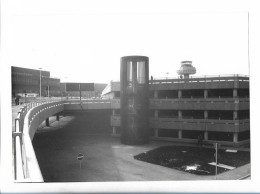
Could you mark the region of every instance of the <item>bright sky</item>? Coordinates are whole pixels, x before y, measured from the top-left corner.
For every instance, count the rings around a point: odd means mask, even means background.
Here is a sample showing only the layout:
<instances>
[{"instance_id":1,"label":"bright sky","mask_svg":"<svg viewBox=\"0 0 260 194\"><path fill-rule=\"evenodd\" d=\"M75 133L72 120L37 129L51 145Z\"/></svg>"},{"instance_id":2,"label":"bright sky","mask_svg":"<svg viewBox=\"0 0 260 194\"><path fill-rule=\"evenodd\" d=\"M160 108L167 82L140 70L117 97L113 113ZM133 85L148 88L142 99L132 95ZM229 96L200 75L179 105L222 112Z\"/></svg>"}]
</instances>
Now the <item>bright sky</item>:
<instances>
[{"instance_id":1,"label":"bright sky","mask_svg":"<svg viewBox=\"0 0 260 194\"><path fill-rule=\"evenodd\" d=\"M6 33L9 47L7 51L10 65L36 69L40 67L51 72L51 76L59 78L63 81L73 81L106 83L112 80L119 80L120 66L120 57L128 55L144 55L150 58L150 74L154 77L165 77L168 71L169 78L177 76L176 70L180 67L180 60L192 60L198 75L239 74L249 74L248 57L247 12L177 12L169 10L156 10L140 3L140 7L135 8L130 4L124 4L117 2L117 7L103 1L92 2L86 1L44 1L27 1L23 2L15 1L14 5L9 6L9 23Z\"/></svg>"}]
</instances>

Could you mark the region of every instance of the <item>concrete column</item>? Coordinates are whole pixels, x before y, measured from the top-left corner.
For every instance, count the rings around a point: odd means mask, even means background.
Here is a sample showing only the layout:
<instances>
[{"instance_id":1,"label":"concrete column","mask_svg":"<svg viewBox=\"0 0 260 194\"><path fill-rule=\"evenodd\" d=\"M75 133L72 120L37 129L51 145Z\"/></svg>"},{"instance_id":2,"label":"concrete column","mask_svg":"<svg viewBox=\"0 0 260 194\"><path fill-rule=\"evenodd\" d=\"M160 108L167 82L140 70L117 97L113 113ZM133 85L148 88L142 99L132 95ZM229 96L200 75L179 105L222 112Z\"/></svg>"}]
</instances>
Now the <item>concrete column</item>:
<instances>
[{"instance_id":1,"label":"concrete column","mask_svg":"<svg viewBox=\"0 0 260 194\"><path fill-rule=\"evenodd\" d=\"M59 121L59 114L56 115L56 120Z\"/></svg>"},{"instance_id":2,"label":"concrete column","mask_svg":"<svg viewBox=\"0 0 260 194\"><path fill-rule=\"evenodd\" d=\"M178 110L178 118L181 119L182 119L182 111L180 110Z\"/></svg>"},{"instance_id":3,"label":"concrete column","mask_svg":"<svg viewBox=\"0 0 260 194\"><path fill-rule=\"evenodd\" d=\"M204 131L204 140L208 140L208 131Z\"/></svg>"},{"instance_id":4,"label":"concrete column","mask_svg":"<svg viewBox=\"0 0 260 194\"><path fill-rule=\"evenodd\" d=\"M233 112L233 120L237 120L238 118L238 114L236 110L234 111Z\"/></svg>"},{"instance_id":5,"label":"concrete column","mask_svg":"<svg viewBox=\"0 0 260 194\"><path fill-rule=\"evenodd\" d=\"M204 92L204 98L208 98L208 90L205 89Z\"/></svg>"},{"instance_id":6,"label":"concrete column","mask_svg":"<svg viewBox=\"0 0 260 194\"><path fill-rule=\"evenodd\" d=\"M50 126L49 122L49 118L48 118L45 120L46 126Z\"/></svg>"},{"instance_id":7,"label":"concrete column","mask_svg":"<svg viewBox=\"0 0 260 194\"><path fill-rule=\"evenodd\" d=\"M182 139L182 130L178 130L178 139Z\"/></svg>"},{"instance_id":8,"label":"concrete column","mask_svg":"<svg viewBox=\"0 0 260 194\"><path fill-rule=\"evenodd\" d=\"M112 114L113 116L116 115L116 110L114 109L112 109Z\"/></svg>"},{"instance_id":9,"label":"concrete column","mask_svg":"<svg viewBox=\"0 0 260 194\"><path fill-rule=\"evenodd\" d=\"M182 90L178 90L178 98L182 98Z\"/></svg>"},{"instance_id":10,"label":"concrete column","mask_svg":"<svg viewBox=\"0 0 260 194\"><path fill-rule=\"evenodd\" d=\"M112 134L115 135L116 133L116 127L113 127L112 130Z\"/></svg>"},{"instance_id":11,"label":"concrete column","mask_svg":"<svg viewBox=\"0 0 260 194\"><path fill-rule=\"evenodd\" d=\"M158 97L158 91L156 91L158 90L154 91L154 99L157 99Z\"/></svg>"},{"instance_id":12,"label":"concrete column","mask_svg":"<svg viewBox=\"0 0 260 194\"><path fill-rule=\"evenodd\" d=\"M159 129L157 128L155 129L154 130L154 137L159 137L158 133Z\"/></svg>"},{"instance_id":13,"label":"concrete column","mask_svg":"<svg viewBox=\"0 0 260 194\"><path fill-rule=\"evenodd\" d=\"M206 110L204 110L204 119L208 119L208 111Z\"/></svg>"},{"instance_id":14,"label":"concrete column","mask_svg":"<svg viewBox=\"0 0 260 194\"><path fill-rule=\"evenodd\" d=\"M237 96L237 89L235 87L233 90L233 98L236 98Z\"/></svg>"},{"instance_id":15,"label":"concrete column","mask_svg":"<svg viewBox=\"0 0 260 194\"><path fill-rule=\"evenodd\" d=\"M154 110L154 117L157 118L158 118L158 113L159 111L158 110Z\"/></svg>"},{"instance_id":16,"label":"concrete column","mask_svg":"<svg viewBox=\"0 0 260 194\"><path fill-rule=\"evenodd\" d=\"M234 133L233 134L233 142L236 143L238 142L238 133L236 132Z\"/></svg>"}]
</instances>

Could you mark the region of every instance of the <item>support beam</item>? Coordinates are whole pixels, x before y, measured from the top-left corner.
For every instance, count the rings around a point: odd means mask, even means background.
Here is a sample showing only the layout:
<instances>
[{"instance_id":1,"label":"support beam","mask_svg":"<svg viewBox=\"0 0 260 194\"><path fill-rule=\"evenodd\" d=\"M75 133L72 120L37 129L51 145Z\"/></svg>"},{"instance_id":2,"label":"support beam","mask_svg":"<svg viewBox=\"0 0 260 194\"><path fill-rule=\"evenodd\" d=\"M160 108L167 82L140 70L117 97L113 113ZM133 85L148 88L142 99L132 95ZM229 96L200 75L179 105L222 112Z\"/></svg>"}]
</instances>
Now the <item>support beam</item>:
<instances>
[{"instance_id":1,"label":"support beam","mask_svg":"<svg viewBox=\"0 0 260 194\"><path fill-rule=\"evenodd\" d=\"M238 113L235 109L235 111L233 111L233 120L237 120L238 118Z\"/></svg>"},{"instance_id":2,"label":"support beam","mask_svg":"<svg viewBox=\"0 0 260 194\"><path fill-rule=\"evenodd\" d=\"M112 134L115 135L116 135L116 127L113 127L112 130Z\"/></svg>"},{"instance_id":3,"label":"support beam","mask_svg":"<svg viewBox=\"0 0 260 194\"><path fill-rule=\"evenodd\" d=\"M182 130L178 130L178 139L182 139Z\"/></svg>"},{"instance_id":4,"label":"support beam","mask_svg":"<svg viewBox=\"0 0 260 194\"><path fill-rule=\"evenodd\" d=\"M182 91L180 90L178 90L178 97L179 99L182 98Z\"/></svg>"},{"instance_id":5,"label":"support beam","mask_svg":"<svg viewBox=\"0 0 260 194\"><path fill-rule=\"evenodd\" d=\"M237 89L235 87L233 90L233 98L239 97L237 95Z\"/></svg>"},{"instance_id":6,"label":"support beam","mask_svg":"<svg viewBox=\"0 0 260 194\"><path fill-rule=\"evenodd\" d=\"M180 110L178 110L178 118L181 119L182 119L182 111Z\"/></svg>"},{"instance_id":7,"label":"support beam","mask_svg":"<svg viewBox=\"0 0 260 194\"><path fill-rule=\"evenodd\" d=\"M233 134L233 142L236 143L238 142L238 134L239 133L235 132Z\"/></svg>"},{"instance_id":8,"label":"support beam","mask_svg":"<svg viewBox=\"0 0 260 194\"><path fill-rule=\"evenodd\" d=\"M208 119L208 111L206 110L204 110L204 119Z\"/></svg>"},{"instance_id":9,"label":"support beam","mask_svg":"<svg viewBox=\"0 0 260 194\"><path fill-rule=\"evenodd\" d=\"M157 118L158 118L158 116L159 110L154 110L154 117Z\"/></svg>"},{"instance_id":10,"label":"support beam","mask_svg":"<svg viewBox=\"0 0 260 194\"><path fill-rule=\"evenodd\" d=\"M158 128L154 129L155 131L154 130L154 135L155 137L159 137L158 133L159 129Z\"/></svg>"},{"instance_id":11,"label":"support beam","mask_svg":"<svg viewBox=\"0 0 260 194\"><path fill-rule=\"evenodd\" d=\"M205 89L204 92L204 97L205 99L208 98L208 90Z\"/></svg>"},{"instance_id":12,"label":"support beam","mask_svg":"<svg viewBox=\"0 0 260 194\"><path fill-rule=\"evenodd\" d=\"M49 118L48 117L45 121L46 126L50 127L48 126L50 126L49 122Z\"/></svg>"},{"instance_id":13,"label":"support beam","mask_svg":"<svg viewBox=\"0 0 260 194\"><path fill-rule=\"evenodd\" d=\"M158 99L158 91L156 91L158 90L154 91L154 99Z\"/></svg>"},{"instance_id":14,"label":"support beam","mask_svg":"<svg viewBox=\"0 0 260 194\"><path fill-rule=\"evenodd\" d=\"M59 121L59 114L56 115L56 120Z\"/></svg>"},{"instance_id":15,"label":"support beam","mask_svg":"<svg viewBox=\"0 0 260 194\"><path fill-rule=\"evenodd\" d=\"M204 131L204 140L208 140L208 131Z\"/></svg>"},{"instance_id":16,"label":"support beam","mask_svg":"<svg viewBox=\"0 0 260 194\"><path fill-rule=\"evenodd\" d=\"M113 116L116 115L116 110L114 109L112 109L112 114Z\"/></svg>"}]
</instances>

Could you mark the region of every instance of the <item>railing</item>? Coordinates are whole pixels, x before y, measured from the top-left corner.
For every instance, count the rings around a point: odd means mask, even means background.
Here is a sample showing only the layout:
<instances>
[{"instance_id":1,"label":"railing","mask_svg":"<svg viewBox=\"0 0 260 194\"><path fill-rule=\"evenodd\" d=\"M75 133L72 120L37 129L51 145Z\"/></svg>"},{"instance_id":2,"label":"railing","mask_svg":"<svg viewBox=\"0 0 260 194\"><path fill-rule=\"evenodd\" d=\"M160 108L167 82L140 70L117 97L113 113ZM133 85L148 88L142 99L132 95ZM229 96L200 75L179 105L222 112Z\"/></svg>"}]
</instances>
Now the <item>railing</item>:
<instances>
[{"instance_id":1,"label":"railing","mask_svg":"<svg viewBox=\"0 0 260 194\"><path fill-rule=\"evenodd\" d=\"M59 102L62 100L55 99L51 100L49 99L45 99L41 102L37 101L30 103L25 104L20 110L17 115L15 119L15 126L12 132L13 140L14 163L14 177L17 182L21 182L30 181L27 159L30 152L35 151L25 148L32 147L31 143L31 139L29 135L29 131L28 126L29 128L31 124L32 123L28 122L30 116L31 117L35 118L36 115L29 115L33 108L38 107L42 105L52 103ZM41 176L42 175L38 176L41 177L36 181L42 182L43 180ZM46 106L44 108L46 111ZM40 112L42 111L44 110L40 110Z\"/></svg>"},{"instance_id":2,"label":"railing","mask_svg":"<svg viewBox=\"0 0 260 194\"><path fill-rule=\"evenodd\" d=\"M152 128L171 129L195 130L202 131L200 130L212 131L237 132L246 131L244 130L248 129L249 125L250 124L249 119L237 120L227 120L205 119L184 119L172 118L160 117L158 118L150 117L150 125ZM111 125L114 126L120 126L120 122L121 120L119 115L112 115L111 118Z\"/></svg>"},{"instance_id":3,"label":"railing","mask_svg":"<svg viewBox=\"0 0 260 194\"><path fill-rule=\"evenodd\" d=\"M180 98L182 99L175 98L169 99L171 98L165 99L150 99L150 109L173 109L177 110L178 109L187 110L191 109L202 110L235 110L244 109L245 107L249 108L249 98L235 98L231 97L233 98Z\"/></svg>"},{"instance_id":4,"label":"railing","mask_svg":"<svg viewBox=\"0 0 260 194\"><path fill-rule=\"evenodd\" d=\"M65 108L66 110L68 106L70 110L74 110L72 109L78 110L99 109L116 109L120 108L120 99L94 99L96 100L90 99L92 100L76 100L64 101Z\"/></svg>"},{"instance_id":5,"label":"railing","mask_svg":"<svg viewBox=\"0 0 260 194\"><path fill-rule=\"evenodd\" d=\"M42 99L42 102L37 101L30 103L25 104L20 110L17 115L15 119L15 126L12 132L13 138L14 164L14 175L15 181L20 182L43 182L43 179L35 154L32 144L32 140L38 126L42 122L48 117L54 114L63 110L65 104L73 105L77 104L84 105L99 105L101 108L103 104L107 108L114 108L119 107L120 101L119 99L105 100L76 100L64 101L60 98L52 100L46 99Z\"/></svg>"},{"instance_id":6,"label":"railing","mask_svg":"<svg viewBox=\"0 0 260 194\"><path fill-rule=\"evenodd\" d=\"M172 78L166 78L168 79L162 78L157 78L149 81L151 85L152 84L156 84L169 83L175 83L200 82L200 83L203 82L207 83L208 82L249 82L249 78L248 76L235 74L236 75L227 75L209 76L198 76L196 77L194 76L187 79L182 79L178 77Z\"/></svg>"},{"instance_id":7,"label":"railing","mask_svg":"<svg viewBox=\"0 0 260 194\"><path fill-rule=\"evenodd\" d=\"M223 77L221 78L226 77L246 77L244 78L248 77L246 78L250 77L248 75L236 74L224 74L220 75L195 75L197 76L192 75L188 78L190 79L195 78L210 78ZM165 76L167 77L157 77L152 79L155 80L163 80L168 79L166 80L173 79L182 79L179 77L169 77ZM151 79L150 81L152 81Z\"/></svg>"}]
</instances>

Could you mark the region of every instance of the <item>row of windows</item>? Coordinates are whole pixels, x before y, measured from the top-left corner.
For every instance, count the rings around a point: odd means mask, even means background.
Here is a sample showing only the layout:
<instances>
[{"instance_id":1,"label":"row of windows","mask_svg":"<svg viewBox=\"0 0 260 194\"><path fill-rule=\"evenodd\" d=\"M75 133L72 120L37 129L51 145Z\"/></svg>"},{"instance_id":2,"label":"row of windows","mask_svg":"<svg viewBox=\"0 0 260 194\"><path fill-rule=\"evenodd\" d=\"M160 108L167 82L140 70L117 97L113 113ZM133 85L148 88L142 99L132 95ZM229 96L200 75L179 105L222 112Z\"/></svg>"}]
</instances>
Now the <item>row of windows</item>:
<instances>
[{"instance_id":1,"label":"row of windows","mask_svg":"<svg viewBox=\"0 0 260 194\"><path fill-rule=\"evenodd\" d=\"M12 76L14 77L15 76L21 76L32 77L33 75L28 73L20 72L12 72Z\"/></svg>"},{"instance_id":2,"label":"row of windows","mask_svg":"<svg viewBox=\"0 0 260 194\"><path fill-rule=\"evenodd\" d=\"M232 89L225 91L223 91L215 89L210 89L212 90L208 90L207 97L208 98L233 98L233 91ZM183 90L181 94L181 98L204 98L204 90L199 90L195 91L189 90ZM176 90L167 91L165 90L161 90L163 91L158 91L158 99L171 99L178 98L178 91ZM240 97L249 98L249 89L237 89L237 97ZM121 92L117 91L113 93L115 98L120 98L120 93ZM150 98L154 98L155 94L154 95L155 91L150 91Z\"/></svg>"},{"instance_id":3,"label":"row of windows","mask_svg":"<svg viewBox=\"0 0 260 194\"><path fill-rule=\"evenodd\" d=\"M181 118L186 119L204 119L205 117L205 112L202 110L183 110L180 112L177 110L159 110L158 112L157 110L158 116L158 118L179 118L179 114L181 114ZM208 111L207 112L207 118L210 119L224 120L228 120L239 119L237 120L245 119L249 119L250 115L250 114L249 110L241 110L237 111L237 115L235 117L233 111L224 111L210 110ZM154 117L155 116L155 112L156 111L152 110L150 112L150 117ZM117 115L121 114L120 113L120 110L114 110L114 114Z\"/></svg>"},{"instance_id":4,"label":"row of windows","mask_svg":"<svg viewBox=\"0 0 260 194\"><path fill-rule=\"evenodd\" d=\"M16 77L12 79L13 84L22 84L20 83L27 84L38 85L40 84L40 80L38 79L32 79L20 78ZM41 82L42 85L48 85L59 86L60 84L60 82L58 81L51 80L47 79L46 81L46 79L42 79Z\"/></svg>"},{"instance_id":5,"label":"row of windows","mask_svg":"<svg viewBox=\"0 0 260 194\"><path fill-rule=\"evenodd\" d=\"M208 132L208 140L223 141L228 141L232 142L233 140L233 133L229 132L217 132L212 131ZM181 130L181 138L188 139L198 139L199 135L200 136L204 137L204 131L199 131L185 130ZM158 129L158 137L164 137L179 138L179 132L178 130L166 129ZM245 139L250 139L250 131L246 131L238 133L238 141L247 140ZM150 132L150 136L154 136L155 134L155 130L151 128ZM116 127L116 133L120 135L121 131L120 127Z\"/></svg>"}]
</instances>

